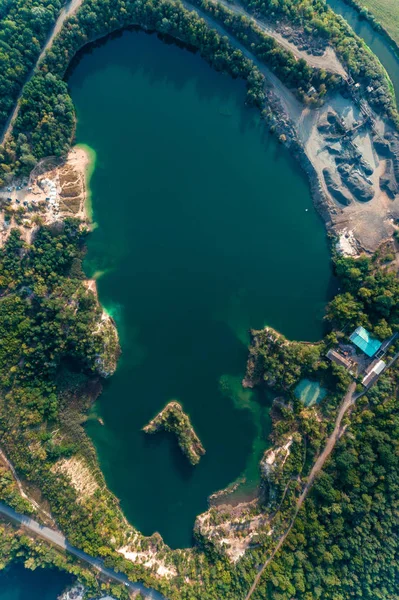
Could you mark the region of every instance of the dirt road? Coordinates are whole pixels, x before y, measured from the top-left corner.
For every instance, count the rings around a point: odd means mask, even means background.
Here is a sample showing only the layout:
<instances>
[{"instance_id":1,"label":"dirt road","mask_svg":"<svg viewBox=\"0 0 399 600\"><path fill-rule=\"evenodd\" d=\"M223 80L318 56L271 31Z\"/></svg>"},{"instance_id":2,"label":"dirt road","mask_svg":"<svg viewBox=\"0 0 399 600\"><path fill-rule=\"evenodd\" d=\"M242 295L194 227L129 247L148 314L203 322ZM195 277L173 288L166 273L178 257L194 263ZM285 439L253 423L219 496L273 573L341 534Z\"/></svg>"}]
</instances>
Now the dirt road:
<instances>
[{"instance_id":1,"label":"dirt road","mask_svg":"<svg viewBox=\"0 0 399 600\"><path fill-rule=\"evenodd\" d=\"M29 83L33 76L36 68L43 58L47 50L51 47L56 36L60 31L66 19L74 13L79 8L83 1L84 0L69 0L61 11L40 54L36 63L29 73L25 82L20 91L12 112L7 121L0 138L0 144L4 143L10 134L19 112L20 102L25 86Z\"/></svg>"},{"instance_id":2,"label":"dirt road","mask_svg":"<svg viewBox=\"0 0 399 600\"><path fill-rule=\"evenodd\" d=\"M255 24L260 29L273 38L284 48L292 52L297 59L303 59L311 66L334 73L346 78L347 74L344 68L338 59L335 52L331 46L328 46L322 56L316 56L310 53L300 49L293 43L288 40L280 33L276 31L272 24L258 18L248 12L241 6L233 3L228 0L211 0L215 5L220 4L235 14L244 16Z\"/></svg>"},{"instance_id":3,"label":"dirt road","mask_svg":"<svg viewBox=\"0 0 399 600\"><path fill-rule=\"evenodd\" d=\"M311 488L316 477L323 467L327 459L330 455L336 443L344 433L345 428L342 424L342 419L349 408L354 405L356 398L354 394L357 385L354 381L349 387L347 392L342 402L335 421L335 426L331 435L327 441L324 449L314 464L312 469L308 477L307 482L301 495L298 499L294 514L287 529L280 538L272 553L265 562L256 576L254 581L245 599L249 600L254 592L265 570L277 553L282 547L292 528L299 511Z\"/></svg>"},{"instance_id":4,"label":"dirt road","mask_svg":"<svg viewBox=\"0 0 399 600\"><path fill-rule=\"evenodd\" d=\"M21 482L16 472L14 467L2 450L0 448L0 458L10 470L13 476L18 488L21 497L28 501L37 511L49 519L54 522L51 515L41 507L39 505L35 500L27 495L24 490Z\"/></svg>"},{"instance_id":5,"label":"dirt road","mask_svg":"<svg viewBox=\"0 0 399 600\"><path fill-rule=\"evenodd\" d=\"M283 47L292 51L297 58L303 58L312 66L324 69L341 75L345 77L346 73L331 47L327 48L323 55L318 57L301 50L294 44L286 39L269 24L252 16L242 7L224 0L212 0L216 4L220 3L233 13L242 15L251 20L262 30L275 39ZM0 144L4 143L9 136L19 113L20 103L24 88L31 80L37 67L43 59L45 54L51 47L57 35L61 30L66 19L78 10L84 0L70 0L61 11L35 65L30 72L24 84L21 89L13 110L8 119L0 139ZM245 53L254 62L276 89L285 106L287 111L290 116L298 117L302 107L296 99L279 80L270 71L264 64L257 61L253 54L244 49L233 36L228 35L231 41ZM220 27L207 15L195 6L183 1L183 5L188 9L196 12L207 21L210 26L221 31L222 35L226 35L226 31Z\"/></svg>"}]
</instances>

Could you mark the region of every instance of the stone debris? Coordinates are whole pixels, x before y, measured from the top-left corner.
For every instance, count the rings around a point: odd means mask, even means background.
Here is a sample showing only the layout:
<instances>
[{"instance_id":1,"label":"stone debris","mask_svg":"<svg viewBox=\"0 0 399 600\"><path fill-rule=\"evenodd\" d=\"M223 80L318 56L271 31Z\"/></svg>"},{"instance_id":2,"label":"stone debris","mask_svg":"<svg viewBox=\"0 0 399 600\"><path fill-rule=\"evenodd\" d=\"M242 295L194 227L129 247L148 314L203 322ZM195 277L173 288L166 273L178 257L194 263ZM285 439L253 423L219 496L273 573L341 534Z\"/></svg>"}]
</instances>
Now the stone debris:
<instances>
[{"instance_id":1,"label":"stone debris","mask_svg":"<svg viewBox=\"0 0 399 600\"><path fill-rule=\"evenodd\" d=\"M377 153L381 158L385 158L390 156L391 155L391 151L389 141L376 136L376 137L373 138L373 144L375 149Z\"/></svg>"},{"instance_id":2,"label":"stone debris","mask_svg":"<svg viewBox=\"0 0 399 600\"><path fill-rule=\"evenodd\" d=\"M299 49L315 56L323 56L327 47L327 41L322 37L315 38L308 34L304 29L297 27L294 28L288 20L280 24L277 20L275 24L277 31L290 42L296 45Z\"/></svg>"},{"instance_id":3,"label":"stone debris","mask_svg":"<svg viewBox=\"0 0 399 600\"><path fill-rule=\"evenodd\" d=\"M85 592L85 588L82 584L78 584L68 589L60 596L59 596L57 600L83 600Z\"/></svg>"},{"instance_id":4,"label":"stone debris","mask_svg":"<svg viewBox=\"0 0 399 600\"><path fill-rule=\"evenodd\" d=\"M327 151L331 154L333 154L340 155L342 152L343 151L341 143L337 142L326 146Z\"/></svg>"},{"instance_id":5,"label":"stone debris","mask_svg":"<svg viewBox=\"0 0 399 600\"><path fill-rule=\"evenodd\" d=\"M359 255L359 250L358 245L352 230L345 229L340 232L338 240L336 244L336 249L339 254L343 256L355 257Z\"/></svg>"},{"instance_id":6,"label":"stone debris","mask_svg":"<svg viewBox=\"0 0 399 600\"><path fill-rule=\"evenodd\" d=\"M368 183L358 168L351 168L350 165L344 164L337 168L343 181L356 199L362 202L367 202L373 199L375 193L372 185Z\"/></svg>"},{"instance_id":7,"label":"stone debris","mask_svg":"<svg viewBox=\"0 0 399 600\"><path fill-rule=\"evenodd\" d=\"M132 562L153 570L158 576L169 578L176 577L177 573L176 568L172 565L168 566L160 558L159 560L156 547L152 548L151 546L144 551L137 551L134 544L128 544L128 545L118 549L118 552L124 556L124 558Z\"/></svg>"},{"instance_id":8,"label":"stone debris","mask_svg":"<svg viewBox=\"0 0 399 600\"><path fill-rule=\"evenodd\" d=\"M323 173L324 179L328 190L331 195L335 199L342 204L346 206L350 204L352 200L350 193L343 187L341 182L334 175L328 168L324 168Z\"/></svg>"},{"instance_id":9,"label":"stone debris","mask_svg":"<svg viewBox=\"0 0 399 600\"><path fill-rule=\"evenodd\" d=\"M85 587L79 583L68 589L60 596L59 596L57 600L83 600L85 595ZM108 595L106 596L102 596L97 600L116 600Z\"/></svg>"},{"instance_id":10,"label":"stone debris","mask_svg":"<svg viewBox=\"0 0 399 600\"><path fill-rule=\"evenodd\" d=\"M59 195L57 189L57 183L54 179L45 178L39 181L40 187L46 192L48 193L46 200L54 212L59 212Z\"/></svg>"},{"instance_id":11,"label":"stone debris","mask_svg":"<svg viewBox=\"0 0 399 600\"><path fill-rule=\"evenodd\" d=\"M380 178L380 188L385 191L390 198L394 199L399 192L399 187L395 177L394 167L393 162L390 158L386 160L386 165L384 174Z\"/></svg>"}]
</instances>

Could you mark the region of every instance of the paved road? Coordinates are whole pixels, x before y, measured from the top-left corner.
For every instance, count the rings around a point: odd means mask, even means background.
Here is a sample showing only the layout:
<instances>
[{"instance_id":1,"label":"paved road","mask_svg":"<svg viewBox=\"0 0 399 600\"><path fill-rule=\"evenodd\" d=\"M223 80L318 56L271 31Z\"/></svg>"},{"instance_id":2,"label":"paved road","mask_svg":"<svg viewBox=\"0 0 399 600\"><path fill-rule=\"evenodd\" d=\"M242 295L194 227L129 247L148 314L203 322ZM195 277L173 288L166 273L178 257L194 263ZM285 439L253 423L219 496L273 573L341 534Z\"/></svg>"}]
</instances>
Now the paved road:
<instances>
[{"instance_id":1,"label":"paved road","mask_svg":"<svg viewBox=\"0 0 399 600\"><path fill-rule=\"evenodd\" d=\"M323 467L327 459L330 455L336 443L344 433L345 429L342 425L342 420L348 409L353 406L358 396L354 395L356 387L356 382L352 382L349 387L345 396L342 402L336 418L334 430L328 439L322 453L319 456L313 466L304 489L296 504L295 511L288 527L284 533L280 538L272 553L263 565L256 576L254 581L245 599L249 600L254 592L265 570L282 546L289 534L293 526L299 511L311 488L317 475Z\"/></svg>"},{"instance_id":2,"label":"paved road","mask_svg":"<svg viewBox=\"0 0 399 600\"><path fill-rule=\"evenodd\" d=\"M115 582L123 584L134 592L139 592L148 600L167 600L164 596L155 590L150 589L139 583L130 582L126 576L105 567L102 560L93 557L69 544L65 537L60 533L41 525L29 517L18 513L6 505L0 502L0 513L14 521L16 521L31 532L42 538L57 547L67 551L86 563L92 566L103 575Z\"/></svg>"}]
</instances>

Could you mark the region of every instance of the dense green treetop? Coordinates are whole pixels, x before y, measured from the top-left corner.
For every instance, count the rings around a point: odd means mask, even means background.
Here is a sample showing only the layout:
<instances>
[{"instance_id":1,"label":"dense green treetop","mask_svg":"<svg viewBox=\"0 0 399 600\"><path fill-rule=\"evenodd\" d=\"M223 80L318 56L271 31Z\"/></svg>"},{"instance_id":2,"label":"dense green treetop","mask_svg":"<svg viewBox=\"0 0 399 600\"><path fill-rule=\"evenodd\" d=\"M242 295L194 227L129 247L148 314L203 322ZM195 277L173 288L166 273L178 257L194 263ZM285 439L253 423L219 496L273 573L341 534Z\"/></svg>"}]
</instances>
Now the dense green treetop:
<instances>
[{"instance_id":1,"label":"dense green treetop","mask_svg":"<svg viewBox=\"0 0 399 600\"><path fill-rule=\"evenodd\" d=\"M46 39L65 0L3 0L0 4L0 131L2 130L13 107L30 69L34 66Z\"/></svg>"},{"instance_id":2,"label":"dense green treetop","mask_svg":"<svg viewBox=\"0 0 399 600\"><path fill-rule=\"evenodd\" d=\"M164 0L156 3L140 3L130 0L115 0L100 3L94 0L86 0L77 14L69 18L37 73L26 87L14 133L23 133L28 143L22 147L18 137L12 149L16 154L10 158L16 166L26 164L26 156L32 154L37 158L55 154L59 156L65 153L69 148L74 131L75 120L73 107L66 84L63 79L68 66L78 50L92 40L104 36L110 32L133 24L173 36L199 50L202 56L216 69L246 80L248 91L248 102L260 106L264 103L264 78L250 60L244 57L241 51L234 48L227 39L208 27L204 20L177 3L171 3Z\"/></svg>"}]
</instances>

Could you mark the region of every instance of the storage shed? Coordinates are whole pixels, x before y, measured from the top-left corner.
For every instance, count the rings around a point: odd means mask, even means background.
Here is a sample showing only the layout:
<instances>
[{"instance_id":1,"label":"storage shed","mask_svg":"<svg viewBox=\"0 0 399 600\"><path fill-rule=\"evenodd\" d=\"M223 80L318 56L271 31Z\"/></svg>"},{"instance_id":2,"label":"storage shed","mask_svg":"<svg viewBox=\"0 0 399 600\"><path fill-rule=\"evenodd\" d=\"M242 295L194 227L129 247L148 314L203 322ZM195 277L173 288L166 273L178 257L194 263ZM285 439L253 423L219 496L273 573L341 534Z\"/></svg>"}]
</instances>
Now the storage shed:
<instances>
[{"instance_id":1,"label":"storage shed","mask_svg":"<svg viewBox=\"0 0 399 600\"><path fill-rule=\"evenodd\" d=\"M382 344L380 341L372 337L368 331L362 327L358 327L352 334L349 339L361 350L369 357L373 357L380 348Z\"/></svg>"},{"instance_id":2,"label":"storage shed","mask_svg":"<svg viewBox=\"0 0 399 600\"><path fill-rule=\"evenodd\" d=\"M387 365L386 364L383 360L379 360L374 362L371 366L371 368L366 375L363 380L362 383L365 387L367 387L383 372Z\"/></svg>"}]
</instances>

